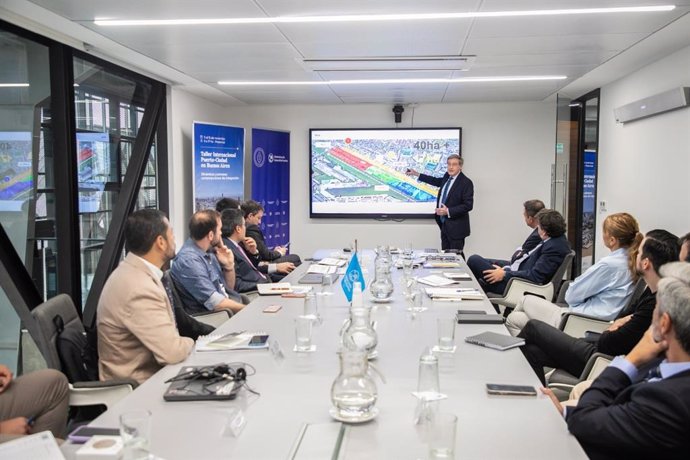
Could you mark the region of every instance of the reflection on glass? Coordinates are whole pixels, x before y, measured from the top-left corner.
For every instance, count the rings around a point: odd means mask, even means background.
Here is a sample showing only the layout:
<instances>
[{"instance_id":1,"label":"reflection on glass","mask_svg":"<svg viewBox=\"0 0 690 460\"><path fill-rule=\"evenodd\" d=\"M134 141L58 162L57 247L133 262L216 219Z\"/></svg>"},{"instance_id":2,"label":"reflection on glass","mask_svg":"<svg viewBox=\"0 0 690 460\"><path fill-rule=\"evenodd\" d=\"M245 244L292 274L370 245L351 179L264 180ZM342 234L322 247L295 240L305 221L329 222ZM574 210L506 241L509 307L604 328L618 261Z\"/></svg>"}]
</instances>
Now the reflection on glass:
<instances>
[{"instance_id":1,"label":"reflection on glass","mask_svg":"<svg viewBox=\"0 0 690 460\"><path fill-rule=\"evenodd\" d=\"M120 75L81 58L74 58L75 102L77 133L81 266L82 304L86 301L112 219L112 213L133 152L133 148L151 88L148 83L129 76ZM155 149L147 165L135 209L143 207L157 208L157 190Z\"/></svg>"},{"instance_id":2,"label":"reflection on glass","mask_svg":"<svg viewBox=\"0 0 690 460\"><path fill-rule=\"evenodd\" d=\"M50 120L44 111L50 102L49 59L48 48L9 32L0 30L0 78L2 83L20 83L26 86L0 88L0 222L17 253L37 281L37 286L43 295L48 294L40 280L45 278L44 258L35 213L38 198L43 197L41 220L54 219L54 208L48 206L53 202L46 197L48 192L42 190L46 184L52 184L52 169L46 169L46 164L53 164L43 157L53 150L44 143L50 140L42 131L50 129ZM0 292L0 361L15 371L17 363L19 335L19 318L4 292Z\"/></svg>"}]
</instances>

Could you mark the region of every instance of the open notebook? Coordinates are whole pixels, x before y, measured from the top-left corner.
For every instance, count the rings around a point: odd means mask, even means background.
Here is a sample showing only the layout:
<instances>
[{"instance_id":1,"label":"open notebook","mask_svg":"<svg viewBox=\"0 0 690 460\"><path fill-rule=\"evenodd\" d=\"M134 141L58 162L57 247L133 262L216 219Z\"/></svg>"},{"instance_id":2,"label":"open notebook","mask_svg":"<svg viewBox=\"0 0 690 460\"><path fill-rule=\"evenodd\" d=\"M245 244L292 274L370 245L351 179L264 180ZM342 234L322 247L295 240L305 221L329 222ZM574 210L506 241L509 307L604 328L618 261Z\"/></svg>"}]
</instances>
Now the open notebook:
<instances>
[{"instance_id":1,"label":"open notebook","mask_svg":"<svg viewBox=\"0 0 690 460\"><path fill-rule=\"evenodd\" d=\"M268 349L268 341L256 344L250 343L252 338L255 336L267 335L265 332L250 332L244 331L242 332L234 332L225 334L221 333L216 333L204 336L200 336L197 340L196 345L196 351L217 351L240 350L245 350Z\"/></svg>"}]
</instances>

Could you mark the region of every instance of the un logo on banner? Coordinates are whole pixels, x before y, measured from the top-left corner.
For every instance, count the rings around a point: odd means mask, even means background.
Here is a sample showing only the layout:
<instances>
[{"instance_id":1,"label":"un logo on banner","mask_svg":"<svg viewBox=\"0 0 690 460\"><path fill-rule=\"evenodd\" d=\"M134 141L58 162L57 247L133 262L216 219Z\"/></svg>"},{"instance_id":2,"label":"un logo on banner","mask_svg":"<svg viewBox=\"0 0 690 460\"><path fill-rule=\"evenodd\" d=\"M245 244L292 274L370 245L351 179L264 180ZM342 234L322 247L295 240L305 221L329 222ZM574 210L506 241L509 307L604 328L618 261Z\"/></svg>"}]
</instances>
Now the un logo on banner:
<instances>
[{"instance_id":1,"label":"un logo on banner","mask_svg":"<svg viewBox=\"0 0 690 460\"><path fill-rule=\"evenodd\" d=\"M263 167L266 161L266 155L263 149L264 148L259 147L254 150L253 156L253 160L254 164L257 168L259 168Z\"/></svg>"},{"instance_id":2,"label":"un logo on banner","mask_svg":"<svg viewBox=\"0 0 690 460\"><path fill-rule=\"evenodd\" d=\"M269 163L273 163L274 159L274 157L272 153L269 153L268 155L268 159Z\"/></svg>"}]
</instances>

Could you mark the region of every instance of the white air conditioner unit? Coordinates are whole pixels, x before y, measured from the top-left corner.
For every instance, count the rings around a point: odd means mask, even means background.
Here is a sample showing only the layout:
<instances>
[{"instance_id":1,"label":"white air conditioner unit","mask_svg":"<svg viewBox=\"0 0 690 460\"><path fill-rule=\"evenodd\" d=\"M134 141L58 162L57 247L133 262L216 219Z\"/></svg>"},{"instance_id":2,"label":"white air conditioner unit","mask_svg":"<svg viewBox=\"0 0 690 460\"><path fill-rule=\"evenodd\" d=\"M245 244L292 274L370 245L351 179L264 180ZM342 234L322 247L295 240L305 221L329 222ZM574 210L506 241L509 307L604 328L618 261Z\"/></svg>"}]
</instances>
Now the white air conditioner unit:
<instances>
[{"instance_id":1,"label":"white air conditioner unit","mask_svg":"<svg viewBox=\"0 0 690 460\"><path fill-rule=\"evenodd\" d=\"M619 123L624 123L644 118L689 106L690 104L690 87L680 87L630 103L614 109L615 120Z\"/></svg>"}]
</instances>

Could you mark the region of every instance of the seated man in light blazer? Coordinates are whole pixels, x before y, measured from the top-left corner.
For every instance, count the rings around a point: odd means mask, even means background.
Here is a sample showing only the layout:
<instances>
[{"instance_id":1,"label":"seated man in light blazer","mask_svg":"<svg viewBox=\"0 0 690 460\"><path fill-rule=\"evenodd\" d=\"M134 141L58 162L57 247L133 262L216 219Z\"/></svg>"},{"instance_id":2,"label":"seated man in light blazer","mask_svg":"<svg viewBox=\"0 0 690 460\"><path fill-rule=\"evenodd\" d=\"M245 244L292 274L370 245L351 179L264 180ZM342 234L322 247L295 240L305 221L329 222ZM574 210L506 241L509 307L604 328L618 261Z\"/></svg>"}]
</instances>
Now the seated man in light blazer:
<instances>
[{"instance_id":1,"label":"seated man in light blazer","mask_svg":"<svg viewBox=\"0 0 690 460\"><path fill-rule=\"evenodd\" d=\"M549 282L562 263L566 255L570 253L570 246L565 236L566 224L562 215L557 211L550 209L543 209L537 213L535 217L538 224L537 229L542 241L532 250L509 266L502 266L492 264L480 258L476 260L476 270L483 275L478 280L484 291L499 294L503 294L510 278L521 278L540 285Z\"/></svg>"},{"instance_id":2,"label":"seated man in light blazer","mask_svg":"<svg viewBox=\"0 0 690 460\"><path fill-rule=\"evenodd\" d=\"M161 279L163 275L161 268L175 256L175 242L171 227L165 215L157 210L144 209L135 212L128 217L125 228L125 248L128 254L106 281L97 308L97 321L99 364L99 376L101 380L130 378L142 383L165 365L178 363L184 360L193 348L194 342L191 338L180 336L174 320L174 313Z\"/></svg>"}]
</instances>

